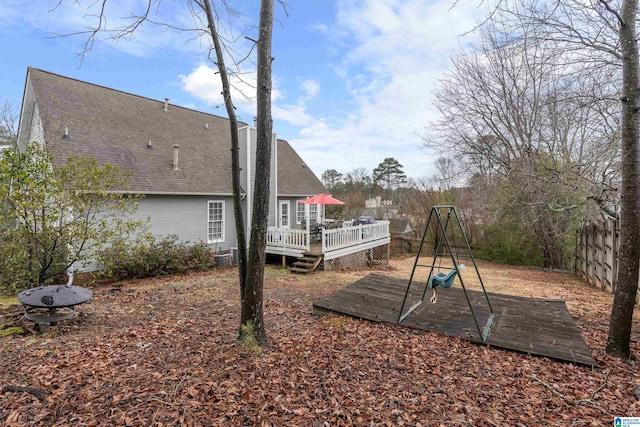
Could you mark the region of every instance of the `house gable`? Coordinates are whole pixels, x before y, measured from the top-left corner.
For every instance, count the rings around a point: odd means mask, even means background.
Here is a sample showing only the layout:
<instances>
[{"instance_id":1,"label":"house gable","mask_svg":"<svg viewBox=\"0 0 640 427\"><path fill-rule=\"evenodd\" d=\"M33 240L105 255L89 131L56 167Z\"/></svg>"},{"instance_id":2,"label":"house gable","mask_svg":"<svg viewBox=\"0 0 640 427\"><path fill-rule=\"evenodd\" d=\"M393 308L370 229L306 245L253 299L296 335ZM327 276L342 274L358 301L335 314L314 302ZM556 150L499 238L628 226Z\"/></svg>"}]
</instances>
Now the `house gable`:
<instances>
[{"instance_id":1,"label":"house gable","mask_svg":"<svg viewBox=\"0 0 640 427\"><path fill-rule=\"evenodd\" d=\"M299 197L305 197L328 192L322 183L306 164L298 154L286 140L278 139L277 144L278 149L277 170L278 196L294 198Z\"/></svg>"}]
</instances>

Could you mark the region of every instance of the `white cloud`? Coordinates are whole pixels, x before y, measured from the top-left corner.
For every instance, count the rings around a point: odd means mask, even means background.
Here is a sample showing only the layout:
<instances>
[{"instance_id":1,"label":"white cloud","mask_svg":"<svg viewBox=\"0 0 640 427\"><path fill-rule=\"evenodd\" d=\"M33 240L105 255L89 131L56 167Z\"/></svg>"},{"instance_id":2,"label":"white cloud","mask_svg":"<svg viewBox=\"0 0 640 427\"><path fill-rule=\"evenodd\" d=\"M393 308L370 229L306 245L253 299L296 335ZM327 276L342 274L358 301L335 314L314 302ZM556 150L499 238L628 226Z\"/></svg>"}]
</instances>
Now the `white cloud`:
<instances>
[{"instance_id":1,"label":"white cloud","mask_svg":"<svg viewBox=\"0 0 640 427\"><path fill-rule=\"evenodd\" d=\"M289 139L318 174L329 167L345 172L361 166L371 170L386 157L394 157L403 164L408 175L417 178L433 175L433 158L428 157L422 149L420 135L435 115L432 105L432 92L449 61L449 56L463 40L472 39L473 34L461 40L460 35L472 29L477 21L473 16L478 13L474 2L459 2L450 10L452 3L448 1L425 2L421 0L400 1L394 0L377 0L337 2L337 16L333 31L323 30L328 40L341 45L342 49L334 50L342 53L330 67L337 72L337 79L342 80L356 106L344 119L324 120L318 118L300 130L298 137ZM330 111L331 105L328 99L324 106ZM341 38L335 41L336 34ZM333 155L326 154L334 150Z\"/></svg>"},{"instance_id":2,"label":"white cloud","mask_svg":"<svg viewBox=\"0 0 640 427\"><path fill-rule=\"evenodd\" d=\"M320 91L320 86L316 81L306 80L300 84L300 89L304 94L293 103L277 102L284 97L275 87L272 92L272 115L275 120L281 120L296 126L309 126L316 120L307 113L306 101L317 96ZM216 69L205 65L200 65L187 75L180 75L179 79L183 90L211 106L223 106L221 81ZM230 75L230 81L232 88L231 95L240 116L249 117L255 116L256 112L255 98L256 94L256 72L244 72L238 75ZM274 86L278 80L274 79Z\"/></svg>"},{"instance_id":3,"label":"white cloud","mask_svg":"<svg viewBox=\"0 0 640 427\"><path fill-rule=\"evenodd\" d=\"M310 80L305 80L300 85L301 89L305 92L307 97L310 98L314 98L319 94L320 90L320 85L316 81Z\"/></svg>"},{"instance_id":4,"label":"white cloud","mask_svg":"<svg viewBox=\"0 0 640 427\"><path fill-rule=\"evenodd\" d=\"M222 95L222 85L220 77L216 69L205 65L200 65L187 75L180 75L179 78L183 89L196 98L212 106L221 106L225 104ZM235 107L240 111L255 115L256 77L255 72L249 72L230 76L231 94Z\"/></svg>"},{"instance_id":5,"label":"white cloud","mask_svg":"<svg viewBox=\"0 0 640 427\"><path fill-rule=\"evenodd\" d=\"M314 118L309 115L306 111L306 107L303 105L287 105L279 106L276 104L272 104L272 115L275 120L282 120L296 126L307 126L313 122Z\"/></svg>"},{"instance_id":6,"label":"white cloud","mask_svg":"<svg viewBox=\"0 0 640 427\"><path fill-rule=\"evenodd\" d=\"M371 170L386 157L396 157L405 167L405 171L414 178L432 174L431 167L432 160L420 149L421 139L417 136L435 116L432 107L432 90L449 62L449 55L460 44L474 38L459 36L475 26L478 2L458 2L451 10L452 0L338 0L333 5L336 11L335 22L322 22L306 28L324 36L326 42L315 45L333 55L333 61L315 69L326 72L323 77L285 74L296 70L286 70L280 75L274 75L273 114L279 135L290 140L317 174L331 167L345 172L362 166ZM90 12L73 1L64 1L54 11L50 11L53 2L25 2L21 0L1 0L0 5L0 31L19 31L23 28L35 28L44 33L66 34L84 29L95 22L95 11ZM160 52L198 53L184 59L187 64L195 57L200 61L209 44L206 38L189 42L193 34L164 31L152 26L144 26L136 32L136 39L123 39L117 44L110 42L101 43L96 49L115 50L138 56L151 56ZM197 64L190 72L179 77L181 88L197 99L210 105L222 105L220 78L211 66ZM255 73L251 72L234 79L232 96L243 120L250 120L255 114ZM182 2L162 2L161 15L153 18L181 27L193 27L193 19ZM122 26L121 17L140 10L147 0L109 0L108 25ZM240 37L235 49L241 54L249 43ZM85 6L93 4L98 8L101 2L81 2ZM340 85L342 90L335 90L331 85Z\"/></svg>"},{"instance_id":7,"label":"white cloud","mask_svg":"<svg viewBox=\"0 0 640 427\"><path fill-rule=\"evenodd\" d=\"M307 102L312 99L317 97L320 92L320 85L316 81L310 80L303 80L300 85L300 90L304 93L293 104L279 103L274 103L272 107L272 114L274 119L284 121L295 126L311 126L317 119L308 114L307 107Z\"/></svg>"},{"instance_id":8,"label":"white cloud","mask_svg":"<svg viewBox=\"0 0 640 427\"><path fill-rule=\"evenodd\" d=\"M204 102L210 106L223 106L222 85L217 69L204 65L199 65L190 74L178 76L182 89L194 97ZM235 106L241 119L246 121L256 115L256 71L245 71L238 74L230 75L231 95ZM275 87L272 91L272 114L275 119L283 120L298 126L308 125L313 119L306 113L304 105L278 105L277 101L283 96Z\"/></svg>"}]
</instances>

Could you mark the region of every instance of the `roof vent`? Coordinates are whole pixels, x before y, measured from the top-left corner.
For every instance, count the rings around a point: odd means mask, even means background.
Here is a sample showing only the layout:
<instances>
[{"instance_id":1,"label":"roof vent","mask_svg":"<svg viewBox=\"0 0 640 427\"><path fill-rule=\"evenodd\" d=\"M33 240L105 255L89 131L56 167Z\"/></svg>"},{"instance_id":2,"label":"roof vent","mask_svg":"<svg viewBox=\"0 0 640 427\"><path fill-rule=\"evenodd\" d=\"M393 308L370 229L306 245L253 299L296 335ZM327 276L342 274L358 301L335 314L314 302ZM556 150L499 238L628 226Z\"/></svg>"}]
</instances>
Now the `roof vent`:
<instances>
[{"instance_id":1,"label":"roof vent","mask_svg":"<svg viewBox=\"0 0 640 427\"><path fill-rule=\"evenodd\" d=\"M64 130L63 139L70 139L69 131L68 127L65 126Z\"/></svg>"},{"instance_id":2,"label":"roof vent","mask_svg":"<svg viewBox=\"0 0 640 427\"><path fill-rule=\"evenodd\" d=\"M164 111L168 111L168 106L169 98L165 98L164 101L165 99L164 106Z\"/></svg>"},{"instance_id":3,"label":"roof vent","mask_svg":"<svg viewBox=\"0 0 640 427\"><path fill-rule=\"evenodd\" d=\"M178 144L174 144L173 147L174 151L173 162L173 169L174 171L178 171L179 170L178 161L179 157L178 156L179 146Z\"/></svg>"},{"instance_id":4,"label":"roof vent","mask_svg":"<svg viewBox=\"0 0 640 427\"><path fill-rule=\"evenodd\" d=\"M207 122L205 125L205 129L209 130L207 129L209 129L209 125Z\"/></svg>"},{"instance_id":5,"label":"roof vent","mask_svg":"<svg viewBox=\"0 0 640 427\"><path fill-rule=\"evenodd\" d=\"M153 141L149 140L147 145L147 149L148 147L149 149L153 148L152 142Z\"/></svg>"}]
</instances>

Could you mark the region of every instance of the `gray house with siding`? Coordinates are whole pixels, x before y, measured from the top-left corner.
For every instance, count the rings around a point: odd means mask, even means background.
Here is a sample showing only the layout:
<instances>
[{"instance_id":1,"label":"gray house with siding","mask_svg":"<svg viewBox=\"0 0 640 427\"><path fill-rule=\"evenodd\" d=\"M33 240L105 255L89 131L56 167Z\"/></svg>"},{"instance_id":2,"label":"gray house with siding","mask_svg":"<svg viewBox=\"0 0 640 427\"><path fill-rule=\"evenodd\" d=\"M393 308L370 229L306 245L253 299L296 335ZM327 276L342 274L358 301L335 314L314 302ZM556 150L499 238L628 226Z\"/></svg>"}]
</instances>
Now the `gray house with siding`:
<instances>
[{"instance_id":1,"label":"gray house with siding","mask_svg":"<svg viewBox=\"0 0 640 427\"><path fill-rule=\"evenodd\" d=\"M18 145L24 147L35 140L45 144L53 155L54 166L64 164L70 156L94 157L100 164L111 164L134 173L127 192L143 195L136 215L140 218L150 218L150 230L157 236L174 234L184 241L205 241L215 250L227 250L237 245L232 200L230 133L228 119L159 101L62 76L35 68L28 68L20 118ZM320 221L321 207L301 204L305 198L327 190L286 140L277 139L274 133L272 146L269 226L297 229L306 216ZM244 192L243 209L247 216L245 223L249 228L255 171L260 165L255 164L256 130L247 124L241 122L239 132L242 175L241 182Z\"/></svg>"}]
</instances>

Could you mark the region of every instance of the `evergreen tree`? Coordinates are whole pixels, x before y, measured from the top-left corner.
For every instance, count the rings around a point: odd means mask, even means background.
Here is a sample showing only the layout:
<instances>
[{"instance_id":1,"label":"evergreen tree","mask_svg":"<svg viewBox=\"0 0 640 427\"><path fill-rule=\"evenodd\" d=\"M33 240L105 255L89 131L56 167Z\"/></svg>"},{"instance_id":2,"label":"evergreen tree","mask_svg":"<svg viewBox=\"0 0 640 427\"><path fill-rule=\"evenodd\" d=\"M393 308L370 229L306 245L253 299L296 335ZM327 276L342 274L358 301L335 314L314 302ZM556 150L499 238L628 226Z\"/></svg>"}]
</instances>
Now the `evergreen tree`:
<instances>
[{"instance_id":1,"label":"evergreen tree","mask_svg":"<svg viewBox=\"0 0 640 427\"><path fill-rule=\"evenodd\" d=\"M379 185L384 182L387 191L390 191L398 186L407 182L407 177L403 170L403 165L398 162L395 158L385 158L373 171L373 179L374 183Z\"/></svg>"}]
</instances>

